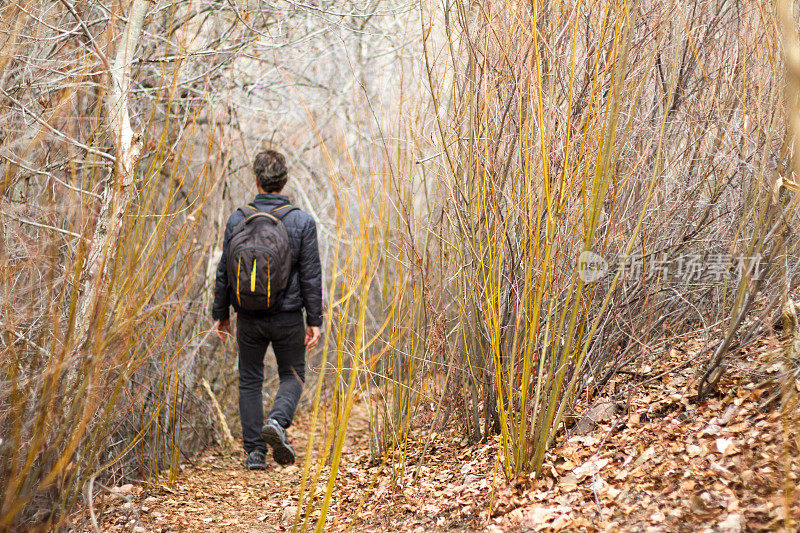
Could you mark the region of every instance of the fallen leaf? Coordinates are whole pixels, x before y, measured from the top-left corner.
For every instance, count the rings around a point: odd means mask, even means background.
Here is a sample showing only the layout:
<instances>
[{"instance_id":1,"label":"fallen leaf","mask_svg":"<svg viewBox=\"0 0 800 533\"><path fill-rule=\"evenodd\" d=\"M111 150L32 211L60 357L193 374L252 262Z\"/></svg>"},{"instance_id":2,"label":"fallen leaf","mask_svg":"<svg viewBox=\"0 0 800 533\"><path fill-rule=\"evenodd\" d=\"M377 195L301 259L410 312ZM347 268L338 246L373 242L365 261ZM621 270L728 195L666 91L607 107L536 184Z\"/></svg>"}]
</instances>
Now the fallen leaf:
<instances>
[{"instance_id":1,"label":"fallen leaf","mask_svg":"<svg viewBox=\"0 0 800 533\"><path fill-rule=\"evenodd\" d=\"M738 407L734 404L731 404L726 410L723 415L719 418L718 423L719 425L724 426L728 425L738 411Z\"/></svg>"},{"instance_id":2,"label":"fallen leaf","mask_svg":"<svg viewBox=\"0 0 800 533\"><path fill-rule=\"evenodd\" d=\"M570 473L562 477L559 481L559 485L564 492L569 492L577 489L578 478L574 474Z\"/></svg>"},{"instance_id":3,"label":"fallen leaf","mask_svg":"<svg viewBox=\"0 0 800 533\"><path fill-rule=\"evenodd\" d=\"M609 463L609 459L605 458L587 461L573 470L572 472L579 482L586 477L598 472Z\"/></svg>"},{"instance_id":4,"label":"fallen leaf","mask_svg":"<svg viewBox=\"0 0 800 533\"><path fill-rule=\"evenodd\" d=\"M634 466L641 466L652 457L655 455L655 446L650 446L633 462Z\"/></svg>"},{"instance_id":5,"label":"fallen leaf","mask_svg":"<svg viewBox=\"0 0 800 533\"><path fill-rule=\"evenodd\" d=\"M727 516L725 520L720 523L717 527L717 531L720 533L741 533L744 528L742 515L737 513L732 513Z\"/></svg>"},{"instance_id":6,"label":"fallen leaf","mask_svg":"<svg viewBox=\"0 0 800 533\"><path fill-rule=\"evenodd\" d=\"M703 448L697 445L696 445L691 444L686 446L686 450L690 457L693 457L697 456L705 454L702 452L704 452Z\"/></svg>"},{"instance_id":7,"label":"fallen leaf","mask_svg":"<svg viewBox=\"0 0 800 533\"><path fill-rule=\"evenodd\" d=\"M729 447L733 444L733 439L727 438L719 438L715 440L716 447L718 452L724 454Z\"/></svg>"},{"instance_id":8,"label":"fallen leaf","mask_svg":"<svg viewBox=\"0 0 800 533\"><path fill-rule=\"evenodd\" d=\"M422 505L421 511L424 513L433 514L433 515L437 514L441 511L440 507L437 506L433 504L427 504L423 506Z\"/></svg>"},{"instance_id":9,"label":"fallen leaf","mask_svg":"<svg viewBox=\"0 0 800 533\"><path fill-rule=\"evenodd\" d=\"M133 488L133 484L125 484L121 486L112 487L109 491L115 494L122 494L131 492Z\"/></svg>"},{"instance_id":10,"label":"fallen leaf","mask_svg":"<svg viewBox=\"0 0 800 533\"><path fill-rule=\"evenodd\" d=\"M297 511L297 506L288 506L283 509L281 518L283 522L293 521L296 515Z\"/></svg>"},{"instance_id":11,"label":"fallen leaf","mask_svg":"<svg viewBox=\"0 0 800 533\"><path fill-rule=\"evenodd\" d=\"M710 513L711 510L703 499L698 494L693 494L690 498L690 508L693 513L699 515L704 515Z\"/></svg>"}]
</instances>

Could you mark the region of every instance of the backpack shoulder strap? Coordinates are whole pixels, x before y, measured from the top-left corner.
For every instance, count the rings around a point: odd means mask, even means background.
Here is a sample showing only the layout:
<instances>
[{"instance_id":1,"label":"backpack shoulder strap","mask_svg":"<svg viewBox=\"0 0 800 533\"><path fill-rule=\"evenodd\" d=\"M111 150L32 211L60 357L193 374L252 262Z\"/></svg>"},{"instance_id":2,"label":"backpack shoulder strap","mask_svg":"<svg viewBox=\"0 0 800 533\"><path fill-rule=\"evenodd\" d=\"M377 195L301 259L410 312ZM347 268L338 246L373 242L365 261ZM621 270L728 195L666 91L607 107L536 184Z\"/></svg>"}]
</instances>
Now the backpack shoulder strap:
<instances>
[{"instance_id":1,"label":"backpack shoulder strap","mask_svg":"<svg viewBox=\"0 0 800 533\"><path fill-rule=\"evenodd\" d=\"M243 214L244 218L234 227L232 231L232 235L236 235L242 230L253 215L259 215L257 214L267 215L260 211L254 204L250 203L251 204L246 204L236 209Z\"/></svg>"},{"instance_id":2,"label":"backpack shoulder strap","mask_svg":"<svg viewBox=\"0 0 800 533\"><path fill-rule=\"evenodd\" d=\"M239 208L239 210L243 213L245 218L244 221L246 223L257 217L261 217L269 219L276 223L284 217L287 213L296 208L291 206L288 204L269 211L261 211L253 202ZM288 206L292 208L288 209L283 209Z\"/></svg>"},{"instance_id":3,"label":"backpack shoulder strap","mask_svg":"<svg viewBox=\"0 0 800 533\"><path fill-rule=\"evenodd\" d=\"M248 203L238 208L237 210L242 212L246 218L251 215L260 211L258 209L253 203Z\"/></svg>"},{"instance_id":4,"label":"backpack shoulder strap","mask_svg":"<svg viewBox=\"0 0 800 533\"><path fill-rule=\"evenodd\" d=\"M268 212L261 211L252 203L248 203L236 209L244 215L244 219L238 223L231 233L235 235L243 229L245 225L255 217L262 217L272 219L273 222L280 221L289 213L299 208L290 204L285 204L274 209Z\"/></svg>"},{"instance_id":5,"label":"backpack shoulder strap","mask_svg":"<svg viewBox=\"0 0 800 533\"><path fill-rule=\"evenodd\" d=\"M285 204L278 207L269 212L271 214L280 220L282 220L289 213L295 210L300 209L290 204Z\"/></svg>"}]
</instances>

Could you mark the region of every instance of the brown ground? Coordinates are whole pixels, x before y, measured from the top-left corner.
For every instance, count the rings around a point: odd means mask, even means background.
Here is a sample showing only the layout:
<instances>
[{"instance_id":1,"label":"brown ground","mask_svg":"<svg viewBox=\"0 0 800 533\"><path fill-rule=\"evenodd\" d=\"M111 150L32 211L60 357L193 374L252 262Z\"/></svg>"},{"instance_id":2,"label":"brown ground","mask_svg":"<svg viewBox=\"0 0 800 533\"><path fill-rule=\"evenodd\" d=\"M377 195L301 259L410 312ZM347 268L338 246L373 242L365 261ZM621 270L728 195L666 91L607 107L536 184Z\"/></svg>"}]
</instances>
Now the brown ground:
<instances>
[{"instance_id":1,"label":"brown ground","mask_svg":"<svg viewBox=\"0 0 800 533\"><path fill-rule=\"evenodd\" d=\"M480 530L489 531L714 531L723 532L785 530L786 486L796 487L800 474L797 433L786 442L778 401L767 401L780 385L772 379L780 370L766 354L778 346L770 339L746 355L738 356L720 385L720 395L697 405L689 399L695 391L694 372L688 368L657 376L693 356L692 350L676 351L656 369L620 379L610 387L615 397L595 399L588 415L547 455L544 473L538 480L526 475L507 484L497 466L498 439L470 446L452 429L409 442L405 476L385 464L370 464L365 407L357 405L325 530L382 531ZM117 494L105 494L94 504L102 531L283 531L291 529L295 516L308 422L301 417L290 433L299 453L299 465L283 469L271 463L265 472L248 472L243 468L244 453L211 449L183 470L173 490L158 486L125 487ZM796 489L790 497L794 523L788 530L796 530L800 514ZM433 443L420 462L425 442ZM322 490L326 469L318 486Z\"/></svg>"}]
</instances>

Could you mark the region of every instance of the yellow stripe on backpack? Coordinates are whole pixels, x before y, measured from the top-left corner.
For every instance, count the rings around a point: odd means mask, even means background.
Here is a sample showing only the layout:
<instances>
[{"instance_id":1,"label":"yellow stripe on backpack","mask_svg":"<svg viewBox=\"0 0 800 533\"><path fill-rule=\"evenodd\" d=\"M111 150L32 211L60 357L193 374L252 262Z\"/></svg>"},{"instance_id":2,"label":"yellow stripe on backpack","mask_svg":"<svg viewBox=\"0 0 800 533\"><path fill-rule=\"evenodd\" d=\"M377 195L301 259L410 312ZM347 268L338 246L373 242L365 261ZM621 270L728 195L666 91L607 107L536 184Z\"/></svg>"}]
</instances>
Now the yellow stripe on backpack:
<instances>
[{"instance_id":1,"label":"yellow stripe on backpack","mask_svg":"<svg viewBox=\"0 0 800 533\"><path fill-rule=\"evenodd\" d=\"M241 257L239 257L238 260L237 272L236 289L236 294L239 305L241 305L240 292L240 283L241 261Z\"/></svg>"},{"instance_id":2,"label":"yellow stripe on backpack","mask_svg":"<svg viewBox=\"0 0 800 533\"><path fill-rule=\"evenodd\" d=\"M257 262L256 258L254 258L252 270L251 275L251 280L250 287L251 293L254 293L256 288L256 266Z\"/></svg>"}]
</instances>

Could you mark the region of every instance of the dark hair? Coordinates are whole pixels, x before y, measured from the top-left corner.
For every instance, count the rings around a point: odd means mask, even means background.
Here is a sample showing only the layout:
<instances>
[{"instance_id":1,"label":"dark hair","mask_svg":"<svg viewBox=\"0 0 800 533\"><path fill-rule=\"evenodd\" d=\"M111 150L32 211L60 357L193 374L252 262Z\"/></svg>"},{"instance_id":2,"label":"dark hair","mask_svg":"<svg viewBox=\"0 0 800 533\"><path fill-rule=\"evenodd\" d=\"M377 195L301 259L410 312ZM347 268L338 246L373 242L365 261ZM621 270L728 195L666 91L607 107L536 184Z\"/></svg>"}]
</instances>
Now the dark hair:
<instances>
[{"instance_id":1,"label":"dark hair","mask_svg":"<svg viewBox=\"0 0 800 533\"><path fill-rule=\"evenodd\" d=\"M266 192L278 192L282 190L288 179L288 174L285 157L279 152L272 150L267 150L257 154L253 164L253 169L262 190Z\"/></svg>"}]
</instances>

